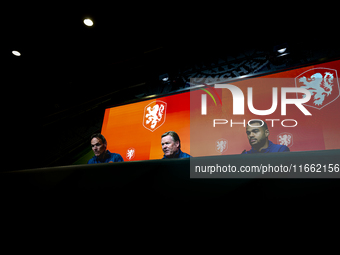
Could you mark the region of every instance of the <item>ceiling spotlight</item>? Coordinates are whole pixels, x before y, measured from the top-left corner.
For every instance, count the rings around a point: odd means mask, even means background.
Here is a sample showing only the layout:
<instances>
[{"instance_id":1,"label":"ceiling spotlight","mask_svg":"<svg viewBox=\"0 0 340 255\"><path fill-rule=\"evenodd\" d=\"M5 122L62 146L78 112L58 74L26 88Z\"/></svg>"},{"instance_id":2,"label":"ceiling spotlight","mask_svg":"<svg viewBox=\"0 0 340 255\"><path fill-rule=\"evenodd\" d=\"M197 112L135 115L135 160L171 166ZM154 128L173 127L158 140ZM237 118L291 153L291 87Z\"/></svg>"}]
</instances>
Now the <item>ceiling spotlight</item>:
<instances>
[{"instance_id":1,"label":"ceiling spotlight","mask_svg":"<svg viewBox=\"0 0 340 255\"><path fill-rule=\"evenodd\" d=\"M281 54L276 57L280 57L290 54L288 52Z\"/></svg>"},{"instance_id":2,"label":"ceiling spotlight","mask_svg":"<svg viewBox=\"0 0 340 255\"><path fill-rule=\"evenodd\" d=\"M87 26L92 26L93 25L93 21L90 19L84 19L84 24Z\"/></svg>"},{"instance_id":3,"label":"ceiling spotlight","mask_svg":"<svg viewBox=\"0 0 340 255\"><path fill-rule=\"evenodd\" d=\"M283 48L276 50L280 53L284 53L285 52L287 48Z\"/></svg>"},{"instance_id":4,"label":"ceiling spotlight","mask_svg":"<svg viewBox=\"0 0 340 255\"><path fill-rule=\"evenodd\" d=\"M169 76L168 73L164 73L166 74L159 75L159 79L165 82L169 80Z\"/></svg>"},{"instance_id":5,"label":"ceiling spotlight","mask_svg":"<svg viewBox=\"0 0 340 255\"><path fill-rule=\"evenodd\" d=\"M21 53L17 51L12 51L12 54L16 56L21 56Z\"/></svg>"}]
</instances>

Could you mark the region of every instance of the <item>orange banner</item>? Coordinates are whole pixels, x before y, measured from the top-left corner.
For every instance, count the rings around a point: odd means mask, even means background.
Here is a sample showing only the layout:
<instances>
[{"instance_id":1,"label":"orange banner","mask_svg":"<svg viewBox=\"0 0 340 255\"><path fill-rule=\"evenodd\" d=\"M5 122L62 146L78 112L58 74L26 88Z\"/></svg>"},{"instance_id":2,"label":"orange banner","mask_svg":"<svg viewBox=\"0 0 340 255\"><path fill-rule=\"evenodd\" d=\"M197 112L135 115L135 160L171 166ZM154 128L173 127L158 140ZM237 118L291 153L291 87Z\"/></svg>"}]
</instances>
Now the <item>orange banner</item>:
<instances>
[{"instance_id":1,"label":"orange banner","mask_svg":"<svg viewBox=\"0 0 340 255\"><path fill-rule=\"evenodd\" d=\"M124 161L137 160L160 159L163 157L163 153L161 143L161 135L168 131L174 131L179 135L181 142L181 147L182 151L190 154L190 92L140 102L106 109L102 129L102 133L108 141L108 149L112 152L119 153L124 159Z\"/></svg>"},{"instance_id":2,"label":"orange banner","mask_svg":"<svg viewBox=\"0 0 340 255\"><path fill-rule=\"evenodd\" d=\"M235 87L225 88L216 88L212 85L186 92L106 109L101 133L106 137L110 151L121 155L125 161L138 160L161 159L163 155L161 144L161 135L168 131L175 131L180 136L182 151L194 156L239 154L243 151L251 148L248 141L245 128L249 120L260 119L267 122L270 133L269 138L273 143L287 145L291 151L303 151L333 149L339 149L340 134L339 130L340 118L340 93L338 75L340 68L340 61L334 61L316 65L259 77L229 82ZM308 90L311 96L309 100L299 106L299 103L308 98L300 90ZM202 107L202 101L207 108Z\"/></svg>"}]
</instances>

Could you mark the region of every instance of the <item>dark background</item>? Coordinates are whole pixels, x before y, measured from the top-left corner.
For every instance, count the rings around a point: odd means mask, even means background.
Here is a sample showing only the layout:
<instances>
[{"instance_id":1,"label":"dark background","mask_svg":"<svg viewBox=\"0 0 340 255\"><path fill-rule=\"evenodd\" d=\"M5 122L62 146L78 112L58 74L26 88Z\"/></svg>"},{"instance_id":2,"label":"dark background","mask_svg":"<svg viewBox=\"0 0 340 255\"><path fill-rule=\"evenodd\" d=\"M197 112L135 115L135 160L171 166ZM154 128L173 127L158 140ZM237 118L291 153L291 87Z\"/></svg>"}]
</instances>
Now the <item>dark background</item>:
<instances>
[{"instance_id":1,"label":"dark background","mask_svg":"<svg viewBox=\"0 0 340 255\"><path fill-rule=\"evenodd\" d=\"M89 138L92 133L100 131L105 108L111 106L141 99L148 95L155 94L160 95L170 93L187 86L183 73L191 69L204 70L221 60L231 64L242 59L249 59L263 55L270 63L258 73L274 72L298 66L335 59L339 57L339 49L331 14L327 13L327 19L311 17L307 10L299 11L287 6L279 6L264 9L251 6L221 5L187 6L165 3L161 5L141 3L112 3L105 5L93 2L65 3L58 2L58 4L9 6L6 15L6 23L3 27L5 45L2 49L3 73L3 140L4 150L3 161L11 163L11 170L64 165L71 164L89 150ZM276 47L285 43L289 46L289 55L279 58ZM84 18L92 18L94 27L86 27L83 22ZM170 76L169 82L165 83L160 80L159 76L166 73ZM12 54L12 50L18 50L22 54L19 58Z\"/></svg>"}]
</instances>

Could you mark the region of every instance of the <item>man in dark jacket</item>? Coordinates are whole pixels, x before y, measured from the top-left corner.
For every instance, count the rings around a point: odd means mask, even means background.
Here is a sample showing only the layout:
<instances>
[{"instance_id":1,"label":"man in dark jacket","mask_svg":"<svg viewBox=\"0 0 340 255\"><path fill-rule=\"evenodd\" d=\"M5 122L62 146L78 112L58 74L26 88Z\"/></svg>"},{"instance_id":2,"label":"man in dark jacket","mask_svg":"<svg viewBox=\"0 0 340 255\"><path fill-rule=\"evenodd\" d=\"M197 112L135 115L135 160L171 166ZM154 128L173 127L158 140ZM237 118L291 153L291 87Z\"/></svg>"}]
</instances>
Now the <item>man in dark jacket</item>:
<instances>
[{"instance_id":1,"label":"man in dark jacket","mask_svg":"<svg viewBox=\"0 0 340 255\"><path fill-rule=\"evenodd\" d=\"M181 145L179 137L177 133L173 131L168 131L161 136L161 140L162 148L164 155L162 159L179 158L189 158L192 157L188 154L181 151Z\"/></svg>"},{"instance_id":2,"label":"man in dark jacket","mask_svg":"<svg viewBox=\"0 0 340 255\"><path fill-rule=\"evenodd\" d=\"M98 134L93 134L91 137L91 146L95 156L88 161L88 164L106 163L110 163L124 161L120 154L112 153L108 150L107 149L107 142L105 138L102 134L96 133Z\"/></svg>"},{"instance_id":3,"label":"man in dark jacket","mask_svg":"<svg viewBox=\"0 0 340 255\"><path fill-rule=\"evenodd\" d=\"M284 145L280 145L272 143L268 138L269 134L269 130L267 125L264 121L260 120L254 120L248 123L246 130L247 136L252 149L248 151L244 150L241 154L265 153L278 152L288 152L290 151L288 147Z\"/></svg>"}]
</instances>

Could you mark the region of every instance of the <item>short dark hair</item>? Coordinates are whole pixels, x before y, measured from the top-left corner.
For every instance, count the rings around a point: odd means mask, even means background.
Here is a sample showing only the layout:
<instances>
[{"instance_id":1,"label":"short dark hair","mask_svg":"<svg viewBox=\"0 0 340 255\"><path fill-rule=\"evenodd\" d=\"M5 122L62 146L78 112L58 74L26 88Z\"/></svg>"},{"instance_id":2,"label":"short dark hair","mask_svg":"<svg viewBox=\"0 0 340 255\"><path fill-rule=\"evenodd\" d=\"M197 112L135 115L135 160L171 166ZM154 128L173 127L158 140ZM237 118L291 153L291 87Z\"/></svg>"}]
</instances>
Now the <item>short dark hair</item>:
<instances>
[{"instance_id":1,"label":"short dark hair","mask_svg":"<svg viewBox=\"0 0 340 255\"><path fill-rule=\"evenodd\" d=\"M249 122L248 125L249 127L249 124L258 123L261 125L262 125L262 126L266 131L268 128L267 123L265 121L261 120L253 120Z\"/></svg>"},{"instance_id":2,"label":"short dark hair","mask_svg":"<svg viewBox=\"0 0 340 255\"><path fill-rule=\"evenodd\" d=\"M91 140L90 140L91 142L93 138L97 138L98 140L98 138L102 140L103 144L107 144L107 142L105 138L102 134L98 133L96 133L91 136Z\"/></svg>"},{"instance_id":3,"label":"short dark hair","mask_svg":"<svg viewBox=\"0 0 340 255\"><path fill-rule=\"evenodd\" d=\"M179 147L180 149L181 145L180 139L177 133L173 131L167 131L169 132L165 132L161 137L162 138L169 135L172 137L175 142L178 141L179 141Z\"/></svg>"}]
</instances>

